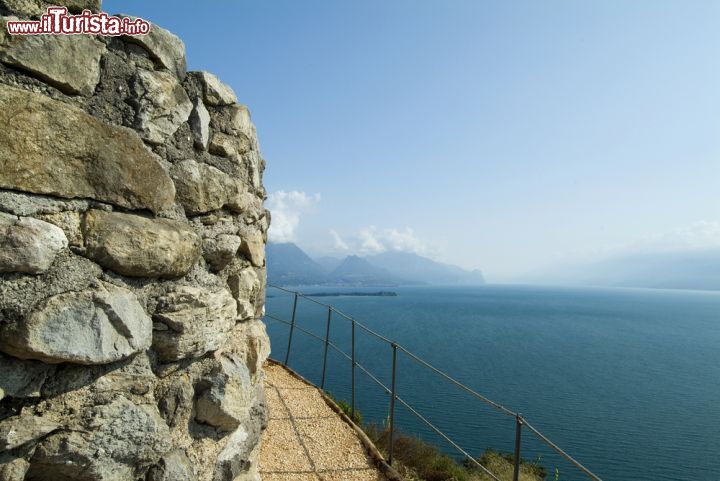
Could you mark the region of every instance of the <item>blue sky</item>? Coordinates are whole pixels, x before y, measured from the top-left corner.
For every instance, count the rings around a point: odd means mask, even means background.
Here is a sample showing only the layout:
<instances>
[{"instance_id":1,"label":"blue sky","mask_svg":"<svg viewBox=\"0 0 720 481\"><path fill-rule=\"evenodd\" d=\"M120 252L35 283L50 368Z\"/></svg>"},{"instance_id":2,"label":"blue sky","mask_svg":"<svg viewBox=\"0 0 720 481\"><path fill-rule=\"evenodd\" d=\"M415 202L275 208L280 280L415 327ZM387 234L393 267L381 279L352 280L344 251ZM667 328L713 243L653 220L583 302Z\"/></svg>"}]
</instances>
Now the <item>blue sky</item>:
<instances>
[{"instance_id":1,"label":"blue sky","mask_svg":"<svg viewBox=\"0 0 720 481\"><path fill-rule=\"evenodd\" d=\"M383 249L411 250L470 268L481 268L491 281L522 279L522 274L567 259L599 257L626 249L720 245L720 1L641 1L319 0L271 0L204 2L104 1L104 10L142 16L179 35L186 43L189 70L210 70L230 85L253 113L267 167L265 182L275 214L274 238L294 241L313 254L367 253Z\"/></svg>"}]
</instances>

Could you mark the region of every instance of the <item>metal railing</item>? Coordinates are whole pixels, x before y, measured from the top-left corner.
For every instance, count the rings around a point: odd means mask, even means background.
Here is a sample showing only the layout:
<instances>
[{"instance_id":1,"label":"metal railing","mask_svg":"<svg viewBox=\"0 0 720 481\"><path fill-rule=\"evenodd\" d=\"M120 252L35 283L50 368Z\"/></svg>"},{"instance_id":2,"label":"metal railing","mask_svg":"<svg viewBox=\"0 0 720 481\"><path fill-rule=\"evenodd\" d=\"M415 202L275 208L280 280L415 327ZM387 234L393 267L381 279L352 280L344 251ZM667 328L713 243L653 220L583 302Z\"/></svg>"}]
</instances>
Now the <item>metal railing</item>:
<instances>
[{"instance_id":1,"label":"metal railing","mask_svg":"<svg viewBox=\"0 0 720 481\"><path fill-rule=\"evenodd\" d=\"M506 416L514 418L515 428L513 467L513 481L518 481L520 472L522 435L523 428L581 471L591 480L602 481L600 478L558 446L533 426L519 413L515 412L479 393L411 352L402 346L371 329L355 319L332 306L321 302L300 292L269 284L267 287L293 295L293 303L291 320L287 321L269 313L265 313L265 318L288 325L290 328L284 365L289 366L290 356L294 331L298 330L324 344L320 389L325 389L328 354L330 348L351 362L351 400L350 407L351 417L355 413L356 367L364 373L390 396L388 422L389 439L388 446L388 464L392 465L393 455L395 412L396 402L404 407L456 450L470 463L496 481L501 481L498 477L454 441L429 420L398 395L396 387L397 365L397 352L401 351L419 365L432 371L452 384ZM356 360L356 327L390 346L392 351L390 387L386 386L380 379ZM324 338L298 325L296 321L297 306L300 297L327 309L327 315ZM351 353L348 354L330 340L330 330L333 313L351 323Z\"/></svg>"}]
</instances>

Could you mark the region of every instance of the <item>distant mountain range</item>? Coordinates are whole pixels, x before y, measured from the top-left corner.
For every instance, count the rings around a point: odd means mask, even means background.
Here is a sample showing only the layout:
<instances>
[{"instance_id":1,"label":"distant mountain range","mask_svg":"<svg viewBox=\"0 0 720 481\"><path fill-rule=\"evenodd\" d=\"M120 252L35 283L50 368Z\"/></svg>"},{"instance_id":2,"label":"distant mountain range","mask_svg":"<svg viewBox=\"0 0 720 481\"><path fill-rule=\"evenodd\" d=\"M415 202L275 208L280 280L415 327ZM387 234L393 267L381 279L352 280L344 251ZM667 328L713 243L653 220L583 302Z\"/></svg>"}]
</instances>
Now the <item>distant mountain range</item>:
<instances>
[{"instance_id":1,"label":"distant mountain range","mask_svg":"<svg viewBox=\"0 0 720 481\"><path fill-rule=\"evenodd\" d=\"M573 285L587 285L619 287L712 290L720 290L720 249L635 253L627 253L615 256L599 261L564 266L545 271L536 279L529 279L533 282Z\"/></svg>"},{"instance_id":2,"label":"distant mountain range","mask_svg":"<svg viewBox=\"0 0 720 481\"><path fill-rule=\"evenodd\" d=\"M440 263L416 254L400 252L387 252L376 255L363 257L352 255L344 258L324 257L313 259L294 243L268 243L266 250L268 282L281 285L304 285L385 287L429 284L440 285L457 284L476 285L485 283L482 274L479 270L469 271L456 266Z\"/></svg>"}]
</instances>

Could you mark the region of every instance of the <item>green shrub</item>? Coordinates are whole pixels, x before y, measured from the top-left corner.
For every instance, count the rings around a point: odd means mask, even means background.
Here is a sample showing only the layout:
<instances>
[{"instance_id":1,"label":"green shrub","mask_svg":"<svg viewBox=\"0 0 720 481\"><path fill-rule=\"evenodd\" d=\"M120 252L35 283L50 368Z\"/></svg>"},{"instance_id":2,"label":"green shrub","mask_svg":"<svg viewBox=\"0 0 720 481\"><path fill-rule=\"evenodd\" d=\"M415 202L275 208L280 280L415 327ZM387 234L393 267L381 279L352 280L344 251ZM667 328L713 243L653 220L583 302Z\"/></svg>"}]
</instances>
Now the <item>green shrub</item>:
<instances>
[{"instance_id":1,"label":"green shrub","mask_svg":"<svg viewBox=\"0 0 720 481\"><path fill-rule=\"evenodd\" d=\"M540 464L540 457L532 463L522 458L520 459L521 465L521 471L528 473L544 480L547 476L548 473L546 468ZM515 458L514 453L503 453L490 448L489 447L481 456L478 461L484 466L487 466L493 458L501 457L514 467L514 460Z\"/></svg>"},{"instance_id":2,"label":"green shrub","mask_svg":"<svg viewBox=\"0 0 720 481\"><path fill-rule=\"evenodd\" d=\"M394 433L393 448L394 463L411 469L418 479L425 481L470 481L468 471L449 456L441 452L435 447L416 437L396 432ZM382 452L387 453L389 446L389 428L381 427L373 424L365 427L365 431L375 444Z\"/></svg>"},{"instance_id":3,"label":"green shrub","mask_svg":"<svg viewBox=\"0 0 720 481\"><path fill-rule=\"evenodd\" d=\"M332 395L332 393L325 391L326 395L335 402L342 411L357 425L361 427L363 426L363 417L361 412L357 408L353 413L351 406L344 400L338 399Z\"/></svg>"}]
</instances>

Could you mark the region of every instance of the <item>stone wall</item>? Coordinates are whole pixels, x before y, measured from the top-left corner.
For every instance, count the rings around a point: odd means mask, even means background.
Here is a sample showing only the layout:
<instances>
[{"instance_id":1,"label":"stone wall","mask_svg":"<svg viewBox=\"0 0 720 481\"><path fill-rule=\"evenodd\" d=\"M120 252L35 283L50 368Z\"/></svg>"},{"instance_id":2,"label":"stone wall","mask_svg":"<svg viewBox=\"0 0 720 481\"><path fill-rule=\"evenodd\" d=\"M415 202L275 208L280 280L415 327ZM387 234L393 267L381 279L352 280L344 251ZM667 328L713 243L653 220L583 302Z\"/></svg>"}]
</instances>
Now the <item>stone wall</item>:
<instances>
[{"instance_id":1,"label":"stone wall","mask_svg":"<svg viewBox=\"0 0 720 481\"><path fill-rule=\"evenodd\" d=\"M146 37L37 36L9 37L4 22L11 18L36 18L46 5L41 0L0 0L0 203L0 481L40 480L135 481L220 481L259 480L256 464L259 440L266 423L262 365L270 350L262 321L265 279L264 249L270 214L263 209L262 161L251 116L229 87L207 72L187 72L182 40L155 25ZM86 7L99 11L99 0L60 0L74 12Z\"/></svg>"}]
</instances>

